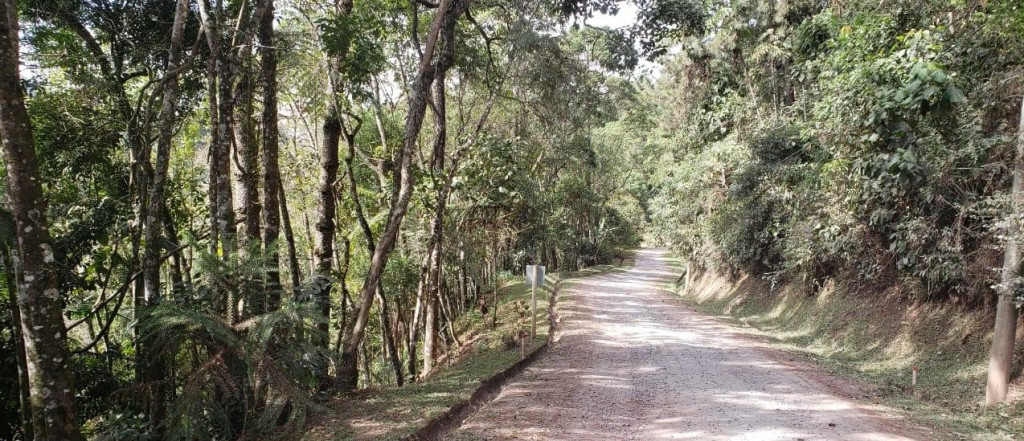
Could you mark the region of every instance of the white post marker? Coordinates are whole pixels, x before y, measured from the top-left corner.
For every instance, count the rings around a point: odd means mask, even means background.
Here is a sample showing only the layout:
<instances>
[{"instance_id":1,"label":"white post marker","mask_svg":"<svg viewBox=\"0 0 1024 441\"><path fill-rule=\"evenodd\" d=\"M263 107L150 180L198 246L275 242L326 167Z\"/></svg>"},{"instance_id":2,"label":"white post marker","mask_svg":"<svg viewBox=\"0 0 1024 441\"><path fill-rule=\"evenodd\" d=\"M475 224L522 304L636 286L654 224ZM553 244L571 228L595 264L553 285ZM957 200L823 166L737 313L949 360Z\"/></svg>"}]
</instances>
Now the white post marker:
<instances>
[{"instance_id":1,"label":"white post marker","mask_svg":"<svg viewBox=\"0 0 1024 441\"><path fill-rule=\"evenodd\" d=\"M913 366L912 369L912 388L916 387L917 378L918 374L918 366Z\"/></svg>"},{"instance_id":2,"label":"white post marker","mask_svg":"<svg viewBox=\"0 0 1024 441\"><path fill-rule=\"evenodd\" d=\"M535 265L527 265L525 273L527 282L532 286L531 299L531 311L532 315L531 330L531 339L536 338L536 326L537 312L536 297L537 287L544 284L545 266Z\"/></svg>"}]
</instances>

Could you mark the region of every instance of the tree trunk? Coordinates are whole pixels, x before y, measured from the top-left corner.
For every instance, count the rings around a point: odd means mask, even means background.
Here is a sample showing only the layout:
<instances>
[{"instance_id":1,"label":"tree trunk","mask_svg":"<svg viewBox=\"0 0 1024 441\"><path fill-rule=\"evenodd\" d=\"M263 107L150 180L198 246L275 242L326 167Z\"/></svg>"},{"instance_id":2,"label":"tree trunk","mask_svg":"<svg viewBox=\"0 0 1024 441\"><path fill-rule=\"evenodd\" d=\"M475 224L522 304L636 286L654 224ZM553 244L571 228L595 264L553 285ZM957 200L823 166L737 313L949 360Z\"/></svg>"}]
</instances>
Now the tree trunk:
<instances>
[{"instance_id":1,"label":"tree trunk","mask_svg":"<svg viewBox=\"0 0 1024 441\"><path fill-rule=\"evenodd\" d=\"M431 160L431 176L435 192L435 208L431 224L431 242L430 264L428 272L428 294L426 304L426 318L424 336L423 375L429 375L433 368L438 332L438 303L440 299L443 259L443 228L447 194L445 186L444 167L446 156L447 132L445 83L447 70L451 64L453 45L442 43L439 53L438 67L433 85L433 99L435 115L435 137Z\"/></svg>"},{"instance_id":2,"label":"tree trunk","mask_svg":"<svg viewBox=\"0 0 1024 441\"><path fill-rule=\"evenodd\" d=\"M297 249L293 230L287 205L287 201L284 190L283 183L279 182L281 184L278 189L282 223L285 238L288 248L288 257L290 277L293 292L297 292L301 283L301 271L297 255Z\"/></svg>"},{"instance_id":3,"label":"tree trunk","mask_svg":"<svg viewBox=\"0 0 1024 441\"><path fill-rule=\"evenodd\" d=\"M392 365L396 380L397 386L403 386L404 382L402 363L394 338L394 334L390 324L390 315L386 299L381 282L379 280L377 290L377 297L381 304L380 317L380 322L382 330L382 334L388 356Z\"/></svg>"},{"instance_id":4,"label":"tree trunk","mask_svg":"<svg viewBox=\"0 0 1024 441\"><path fill-rule=\"evenodd\" d=\"M332 284L332 262L334 252L335 224L337 197L334 189L336 184L339 165L339 144L341 133L341 125L336 114L325 119L323 130L323 143L321 153L321 164L322 168L317 209L316 242L314 253L314 264L317 280L317 290L314 299L324 319L317 325L319 332L317 346L327 349L329 344L328 338L330 314L330 295Z\"/></svg>"},{"instance_id":5,"label":"tree trunk","mask_svg":"<svg viewBox=\"0 0 1024 441\"><path fill-rule=\"evenodd\" d=\"M156 157L149 193L145 224L145 246L143 260L144 291L142 304L135 304L139 323L146 323L151 309L159 304L161 297L160 269L162 252L160 244L164 237L162 228L165 216L165 196L179 92L177 72L180 66L185 22L188 11L188 0L179 0L176 6L168 56L167 73L164 80L163 101L158 120L159 128ZM147 384L148 395L147 400L148 413L153 427L159 427L164 419L165 409L165 364L153 349L153 342L140 338L138 354L139 378Z\"/></svg>"},{"instance_id":6,"label":"tree trunk","mask_svg":"<svg viewBox=\"0 0 1024 441\"><path fill-rule=\"evenodd\" d=\"M420 267L421 268L419 280L417 288L417 295L413 315L410 322L409 329L409 334L407 340L407 352L409 357L408 364L408 368L411 382L417 380L417 370L416 351L419 334L419 326L422 313L426 288L426 277L427 267L429 262L430 248L428 248L428 253Z\"/></svg>"},{"instance_id":7,"label":"tree trunk","mask_svg":"<svg viewBox=\"0 0 1024 441\"><path fill-rule=\"evenodd\" d=\"M1006 235L1009 239L1006 247L1002 272L1002 282L998 291L996 319L990 355L986 392L986 404L992 404L1004 402L1007 396L1012 368L1018 314L1015 303L1015 296L1020 292L1021 264L1021 256L1019 252L1021 230L1015 219ZM1012 212L1016 217L1024 208L1024 100L1022 100L1021 112L1014 163L1012 191Z\"/></svg>"},{"instance_id":8,"label":"tree trunk","mask_svg":"<svg viewBox=\"0 0 1024 441\"><path fill-rule=\"evenodd\" d=\"M443 27L446 36L453 35L456 21L467 9L471 0L455 0L455 7L450 7L453 0L443 0L436 11L414 83L410 90L402 147L398 153L396 176L397 185L392 190L391 207L386 225L371 259L369 270L359 294L359 305L342 351L337 381L338 390L351 390L357 387L357 375L356 354L364 335L377 284L382 275L389 256L395 245L401 224L407 211L415 182L415 177L411 168L414 150L424 119L428 96L437 66L434 61L434 51ZM454 38L446 38L449 43Z\"/></svg>"},{"instance_id":9,"label":"tree trunk","mask_svg":"<svg viewBox=\"0 0 1024 441\"><path fill-rule=\"evenodd\" d=\"M339 332L334 347L335 352L339 352L344 336L344 332L347 328L349 303L350 292L349 292L346 281L350 269L351 257L351 243L347 236L342 236L342 243L344 260L340 255L337 257L339 268L339 277L341 291L340 295L341 301L338 324Z\"/></svg>"},{"instance_id":10,"label":"tree trunk","mask_svg":"<svg viewBox=\"0 0 1024 441\"><path fill-rule=\"evenodd\" d=\"M370 257L375 253L376 245L372 230L367 220L358 195L357 182L355 177L353 164L355 156L356 137L361 126L361 120L353 130L344 132L348 151L345 161L349 185L349 194L352 200L357 220L364 235ZM376 294L381 303L380 314L380 322L387 354L392 364L398 386L402 386L404 382L402 364L390 325L388 306L383 290L382 281L378 279ZM346 322L345 330L349 329Z\"/></svg>"},{"instance_id":11,"label":"tree trunk","mask_svg":"<svg viewBox=\"0 0 1024 441\"><path fill-rule=\"evenodd\" d=\"M262 208L260 198L259 146L257 142L253 100L255 83L253 77L250 51L243 49L238 84L235 89L234 104L235 117L234 126L235 145L241 160L239 165L238 175L241 191L241 207L244 218L244 240L240 244L239 250L245 254L261 255L262 239L260 230ZM243 319L266 312L267 293L261 286L262 284L257 275L243 274L240 281L240 295L244 305L244 314Z\"/></svg>"},{"instance_id":12,"label":"tree trunk","mask_svg":"<svg viewBox=\"0 0 1024 441\"><path fill-rule=\"evenodd\" d=\"M172 292L177 292L184 289L184 275L185 271L183 263L183 253L180 249L171 255L173 261L170 270L170 280L172 288ZM166 199L162 210L163 216L164 235L166 239L176 246L180 246L180 238L175 227L173 218L167 207Z\"/></svg>"},{"instance_id":13,"label":"tree trunk","mask_svg":"<svg viewBox=\"0 0 1024 441\"><path fill-rule=\"evenodd\" d=\"M430 253L426 292L424 298L425 311L424 326L423 360L423 365L421 375L425 376L430 374L433 369L434 358L436 353L438 316L437 312L438 306L438 294L435 290L435 286L440 285L436 282L436 278L439 271L435 273L435 268L440 265L434 263L440 261L440 243L434 243L430 249Z\"/></svg>"},{"instance_id":14,"label":"tree trunk","mask_svg":"<svg viewBox=\"0 0 1024 441\"><path fill-rule=\"evenodd\" d=\"M259 148L255 131L253 96L255 85L252 75L249 57L245 56L246 60L240 68L239 82L235 90L234 105L235 116L234 125L235 142L241 158L241 164L238 171L238 177L242 185L241 203L244 216L244 229L246 246L261 242L260 226L260 218L262 210L259 191L260 174L259 165Z\"/></svg>"},{"instance_id":15,"label":"tree trunk","mask_svg":"<svg viewBox=\"0 0 1024 441\"><path fill-rule=\"evenodd\" d=\"M468 279L465 247L464 243L460 239L459 244L459 258L458 281L460 310L464 312L467 304L473 304L468 301Z\"/></svg>"},{"instance_id":16,"label":"tree trunk","mask_svg":"<svg viewBox=\"0 0 1024 441\"><path fill-rule=\"evenodd\" d=\"M279 268L279 253L277 244L280 234L281 214L279 152L278 110L276 73L277 67L277 51L273 26L274 14L274 1L270 0L268 10L261 20L258 32L261 64L260 80L263 92L262 129L262 144L263 150L262 163L264 176L262 193L263 199L263 243L266 256L266 281L265 285L267 300L266 308L270 311L278 310L281 306L282 289Z\"/></svg>"},{"instance_id":17,"label":"tree trunk","mask_svg":"<svg viewBox=\"0 0 1024 441\"><path fill-rule=\"evenodd\" d=\"M493 294L492 317L492 328L497 328L498 306L498 293L497 270L497 244L491 247L491 258L490 258L492 282Z\"/></svg>"},{"instance_id":18,"label":"tree trunk","mask_svg":"<svg viewBox=\"0 0 1024 441\"><path fill-rule=\"evenodd\" d=\"M211 114L211 128L209 180L209 187L211 222L211 252L225 259L230 259L236 245L235 234L235 219L231 178L231 153L233 133L234 106L233 99L234 72L232 50L223 39L221 30L226 12L218 1L212 18L206 9L206 0L199 0L200 10L205 26L207 39L211 55L207 68L208 80L210 84L208 91L209 106ZM235 323L237 318L237 297L225 284L218 281L218 291L223 292L223 304L219 305L228 323Z\"/></svg>"},{"instance_id":19,"label":"tree trunk","mask_svg":"<svg viewBox=\"0 0 1024 441\"><path fill-rule=\"evenodd\" d=\"M208 0L199 0L198 4L205 35L210 53L206 65L207 87L206 91L208 104L210 133L208 148L209 163L208 168L208 205L210 228L210 253L216 255L220 248L220 237L218 225L218 203L217 186L215 180L217 173L217 163L213 158L217 154L218 136L218 124L217 65L217 55L219 51L220 41L218 23L211 16L208 10Z\"/></svg>"},{"instance_id":20,"label":"tree trunk","mask_svg":"<svg viewBox=\"0 0 1024 441\"><path fill-rule=\"evenodd\" d=\"M25 440L33 440L32 410L30 402L28 370L24 342L21 330L22 324L20 313L17 302L17 287L15 281L15 274L12 250L14 243L5 243L0 245L2 254L5 282L8 295L9 305L12 323L12 337L15 344L19 391L19 407L21 420L20 424ZM12 232L16 229L11 218L9 227Z\"/></svg>"},{"instance_id":21,"label":"tree trunk","mask_svg":"<svg viewBox=\"0 0 1024 441\"><path fill-rule=\"evenodd\" d=\"M46 216L47 208L40 177L31 124L23 99L19 74L19 61L17 13L15 0L0 0L0 136L7 173L8 204L15 221L17 244L15 259L18 291L17 295L28 376L34 437L38 440L80 441L84 439L76 422L73 377L62 312L62 295L58 287L58 278Z\"/></svg>"},{"instance_id":22,"label":"tree trunk","mask_svg":"<svg viewBox=\"0 0 1024 441\"><path fill-rule=\"evenodd\" d=\"M211 157L213 164L210 184L214 186L216 194L215 223L212 227L217 230L220 243L220 256L226 260L231 258L237 245L236 241L235 218L231 171L231 157L234 117L233 94L234 71L228 49L222 46L217 54L218 94L217 110L218 122L214 131L216 139L212 146L213 150ZM238 302L237 294L225 284L220 287L226 298L226 307L225 316L229 323L236 323L238 318L237 310ZM221 16L226 12L220 11Z\"/></svg>"}]
</instances>

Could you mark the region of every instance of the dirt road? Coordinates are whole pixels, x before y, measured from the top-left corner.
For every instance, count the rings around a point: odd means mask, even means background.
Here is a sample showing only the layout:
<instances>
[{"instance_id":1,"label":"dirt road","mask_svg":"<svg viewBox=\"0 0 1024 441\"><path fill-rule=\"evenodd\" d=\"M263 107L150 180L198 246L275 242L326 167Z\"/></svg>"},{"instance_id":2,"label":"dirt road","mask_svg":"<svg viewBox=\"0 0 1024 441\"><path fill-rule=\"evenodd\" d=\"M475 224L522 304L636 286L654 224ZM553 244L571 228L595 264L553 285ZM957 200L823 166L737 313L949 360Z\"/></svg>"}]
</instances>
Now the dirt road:
<instances>
[{"instance_id":1,"label":"dirt road","mask_svg":"<svg viewBox=\"0 0 1024 441\"><path fill-rule=\"evenodd\" d=\"M863 440L882 441L927 439L923 432L866 404L842 396L835 379L787 360L728 326L686 308L664 290L676 277L668 270L663 251L645 250L638 253L636 267L624 272L616 272L577 281L564 294L560 310L563 318L561 338L546 355L503 389L499 396L447 436L452 440L809 440Z\"/></svg>"}]
</instances>

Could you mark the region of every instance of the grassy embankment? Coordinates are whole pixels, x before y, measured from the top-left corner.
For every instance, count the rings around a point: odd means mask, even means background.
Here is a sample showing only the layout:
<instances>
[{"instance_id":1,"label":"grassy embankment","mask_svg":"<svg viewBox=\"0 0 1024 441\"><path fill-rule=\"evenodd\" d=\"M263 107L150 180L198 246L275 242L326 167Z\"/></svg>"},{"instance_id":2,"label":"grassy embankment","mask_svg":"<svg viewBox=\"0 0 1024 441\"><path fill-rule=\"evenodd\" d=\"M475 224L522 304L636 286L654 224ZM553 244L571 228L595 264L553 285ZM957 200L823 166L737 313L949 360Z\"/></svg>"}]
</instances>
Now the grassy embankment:
<instances>
[{"instance_id":1,"label":"grassy embankment","mask_svg":"<svg viewBox=\"0 0 1024 441\"><path fill-rule=\"evenodd\" d=\"M678 290L682 299L699 311L724 318L756 335L764 337L780 348L803 354L837 376L855 379L873 387L871 399L902 412L911 419L935 428L938 439L991 441L1024 440L1024 402L1019 375L1012 396L1018 400L1013 404L989 408L979 405L983 401L988 347L991 341L992 318L986 313L949 304L913 302L897 287L881 293L865 293L831 283L814 295L809 295L807 289L794 284L771 288L771 284L756 278L746 277L733 281L708 273L697 276L688 288ZM910 389L912 366L919 366L918 387ZM1019 345L1016 360L1024 360L1024 345ZM682 265L675 261L676 269L682 272ZM1018 342L1024 331L1019 329Z\"/></svg>"},{"instance_id":2,"label":"grassy embankment","mask_svg":"<svg viewBox=\"0 0 1024 441\"><path fill-rule=\"evenodd\" d=\"M479 310L469 311L457 321L456 330L462 345L448 354L442 354L442 366L426 379L404 387L377 388L361 391L357 396L334 401L319 413L302 439L307 441L376 440L400 440L412 434L456 404L468 399L481 382L510 367L522 358L521 348L508 348L502 337L513 335L519 330L529 330L529 317L522 317L517 310L517 302L523 301L529 304L531 292L518 276L513 282L506 282L499 290L498 327L491 327L491 315L482 316ZM538 291L537 338L528 344L526 351L530 353L542 346L548 337L549 327L548 304L556 281L561 281L558 289L564 289L573 282L569 279L601 273L616 268L613 264L590 267L580 272L549 274L544 287Z\"/></svg>"}]
</instances>

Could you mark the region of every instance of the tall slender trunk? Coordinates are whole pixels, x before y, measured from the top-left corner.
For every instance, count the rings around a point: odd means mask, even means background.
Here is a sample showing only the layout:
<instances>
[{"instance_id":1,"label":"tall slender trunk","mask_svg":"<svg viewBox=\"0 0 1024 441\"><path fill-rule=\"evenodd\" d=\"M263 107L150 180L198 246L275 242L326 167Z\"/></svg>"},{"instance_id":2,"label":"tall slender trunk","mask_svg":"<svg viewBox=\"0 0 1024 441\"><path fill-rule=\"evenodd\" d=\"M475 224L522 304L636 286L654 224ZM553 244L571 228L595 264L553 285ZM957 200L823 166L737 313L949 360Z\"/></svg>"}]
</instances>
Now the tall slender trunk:
<instances>
[{"instance_id":1,"label":"tall slender trunk","mask_svg":"<svg viewBox=\"0 0 1024 441\"><path fill-rule=\"evenodd\" d=\"M332 267L336 224L335 220L337 199L335 188L339 165L339 145L341 133L341 124L336 113L325 120L323 128L323 142L321 152L321 176L317 209L316 242L313 256L318 288L314 299L324 319L318 324L319 336L316 344L324 348L328 348L328 339L330 312L330 294L333 283Z\"/></svg>"},{"instance_id":2,"label":"tall slender trunk","mask_svg":"<svg viewBox=\"0 0 1024 441\"><path fill-rule=\"evenodd\" d=\"M380 322L382 330L382 334L386 348L387 354L392 366L398 386L403 386L404 382L404 378L401 357L399 356L398 349L395 342L393 329L390 324L390 314L388 304L383 289L382 282L378 280L377 297L381 305L380 316Z\"/></svg>"},{"instance_id":3,"label":"tall slender trunk","mask_svg":"<svg viewBox=\"0 0 1024 441\"><path fill-rule=\"evenodd\" d=\"M6 289L7 289L12 325L12 336L15 344L18 378L19 396L20 424L25 440L33 440L32 413L29 386L28 368L22 331L22 321L17 302L17 287L15 281L14 261L12 254L13 243L5 243L0 246ZM13 219L10 219L10 230L14 231Z\"/></svg>"},{"instance_id":4,"label":"tall slender trunk","mask_svg":"<svg viewBox=\"0 0 1024 441\"><path fill-rule=\"evenodd\" d=\"M468 303L468 279L465 246L464 242L460 239L459 244L459 266L458 270L459 290L459 295L460 309L463 310Z\"/></svg>"},{"instance_id":5,"label":"tall slender trunk","mask_svg":"<svg viewBox=\"0 0 1024 441\"><path fill-rule=\"evenodd\" d=\"M439 263L441 251L441 245L435 241L430 249L426 289L423 302L425 311L424 324L423 363L421 375L426 376L432 372L436 350L438 334L438 293L435 287L439 285L436 278L440 275Z\"/></svg>"},{"instance_id":6,"label":"tall slender trunk","mask_svg":"<svg viewBox=\"0 0 1024 441\"><path fill-rule=\"evenodd\" d=\"M297 291L301 283L301 270L298 259L296 242L285 195L283 184L278 186L281 213L281 217L284 234L288 249L288 258L290 277L293 291Z\"/></svg>"},{"instance_id":7,"label":"tall slender trunk","mask_svg":"<svg viewBox=\"0 0 1024 441\"><path fill-rule=\"evenodd\" d=\"M344 332L347 328L349 303L350 293L346 283L351 261L351 243L347 236L342 236L342 243L343 253L338 253L336 249L336 254L341 254L337 257L339 269L339 278L341 291L340 295L341 299L338 324L339 332L334 347L335 352L340 351L341 343L344 337Z\"/></svg>"},{"instance_id":8,"label":"tall slender trunk","mask_svg":"<svg viewBox=\"0 0 1024 441\"><path fill-rule=\"evenodd\" d=\"M207 89L206 93L208 103L210 135L208 142L208 186L207 201L209 214L210 236L210 253L216 255L220 247L220 230L218 226L218 203L217 186L215 182L215 176L217 176L217 164L214 158L217 153L218 139L218 97L217 56L220 44L219 25L209 11L208 0L199 0L198 4L205 35L210 53L206 63Z\"/></svg>"},{"instance_id":9,"label":"tall slender trunk","mask_svg":"<svg viewBox=\"0 0 1024 441\"><path fill-rule=\"evenodd\" d=\"M16 229L15 274L18 288L17 297L29 384L33 433L36 440L60 440L79 441L83 438L76 421L74 405L74 387L62 310L62 295L58 286L58 277L46 215L47 211L34 143L31 122L26 110L20 83L17 12L15 0L0 0L0 136L7 173L8 203Z\"/></svg>"},{"instance_id":10,"label":"tall slender trunk","mask_svg":"<svg viewBox=\"0 0 1024 441\"><path fill-rule=\"evenodd\" d=\"M491 278L493 293L492 316L492 328L497 328L498 306L498 294L497 271L497 243L490 248L490 260L489 258Z\"/></svg>"},{"instance_id":11,"label":"tall slender trunk","mask_svg":"<svg viewBox=\"0 0 1024 441\"><path fill-rule=\"evenodd\" d=\"M447 70L451 63L449 51L454 49L448 44L440 48L438 67L432 88L435 117L435 137L431 159L431 177L435 191L435 209L432 217L430 242L433 246L430 252L430 262L428 272L428 294L426 304L423 361L422 375L429 375L433 368L438 334L438 305L440 300L443 259L443 228L447 195L444 183L447 136L446 103L445 83Z\"/></svg>"},{"instance_id":12,"label":"tall slender trunk","mask_svg":"<svg viewBox=\"0 0 1024 441\"><path fill-rule=\"evenodd\" d=\"M234 99L235 67L231 48L226 44L231 42L222 40L216 53L217 89L217 125L215 129L215 150L212 158L215 173L211 178L216 188L216 227L220 238L222 256L226 259L230 258L237 246L235 223L234 201L231 174L232 141L234 125ZM217 19L224 24L226 11L221 9L217 11ZM229 320L234 314L229 310ZM229 305L233 309L237 305ZM222 3L218 0L218 7Z\"/></svg>"},{"instance_id":13,"label":"tall slender trunk","mask_svg":"<svg viewBox=\"0 0 1024 441\"><path fill-rule=\"evenodd\" d=\"M427 41L413 85L410 90L402 147L398 152L396 178L397 184L392 190L392 203L387 222L371 260L368 273L360 292L357 312L342 351L337 381L338 389L349 390L356 388L356 353L364 335L377 284L382 275L390 254L394 248L400 227L407 211L415 182L415 177L411 168L414 150L424 120L428 97L437 66L434 54L438 44L453 44L456 21L468 8L472 0L442 0L435 13Z\"/></svg>"},{"instance_id":14,"label":"tall slender trunk","mask_svg":"<svg viewBox=\"0 0 1024 441\"><path fill-rule=\"evenodd\" d=\"M168 56L167 73L164 79L162 105L158 118L159 130L155 165L153 171L145 222L145 244L143 262L144 293L141 304L136 304L139 322L144 323L148 320L151 309L161 302L161 283L160 279L161 251L159 244L164 236L162 228L165 216L165 192L167 182L179 91L178 82L185 22L188 10L188 0L179 0L176 6ZM140 339L137 365L141 368L140 377L148 386L147 408L152 427L160 427L165 415L165 364L157 352L153 350L153 343L147 339Z\"/></svg>"},{"instance_id":15,"label":"tall slender trunk","mask_svg":"<svg viewBox=\"0 0 1024 441\"><path fill-rule=\"evenodd\" d=\"M235 89L234 106L235 110L234 133L236 147L241 160L239 165L238 175L241 191L240 199L244 220L243 224L244 240L240 243L239 252L260 256L262 248L261 223L261 215L262 209L260 195L259 145L257 140L254 116L254 83L250 51L243 49L238 83ZM244 304L244 319L266 312L267 295L258 276L244 273L239 281L240 297Z\"/></svg>"},{"instance_id":16,"label":"tall slender trunk","mask_svg":"<svg viewBox=\"0 0 1024 441\"><path fill-rule=\"evenodd\" d=\"M231 161L234 114L233 98L234 68L229 49L222 43L217 54L217 73L218 77L217 92L218 121L214 131L215 138L211 160L213 164L210 184L215 186L216 197L215 214L215 225L210 227L217 230L220 243L219 255L226 260L231 258L237 246L235 223L234 201L231 174ZM225 316L230 324L238 321L238 296L228 283L219 288L224 294L226 302ZM226 12L222 10L217 13L221 18Z\"/></svg>"},{"instance_id":17,"label":"tall slender trunk","mask_svg":"<svg viewBox=\"0 0 1024 441\"><path fill-rule=\"evenodd\" d=\"M172 263L170 271L170 280L172 288L175 292L184 288L184 277L185 271L183 263L183 252L179 250L172 254ZM164 235L171 243L176 245L180 243L180 238L177 232L172 215L168 209L165 201L164 206L162 210L163 216Z\"/></svg>"},{"instance_id":18,"label":"tall slender trunk","mask_svg":"<svg viewBox=\"0 0 1024 441\"><path fill-rule=\"evenodd\" d=\"M279 254L277 243L280 236L281 222L281 202L279 189L281 182L279 163L279 144L277 86L276 74L277 68L277 51L273 24L274 14L273 0L269 0L268 10L261 21L258 32L261 65L260 80L263 93L262 128L262 166L264 175L262 192L263 200L263 243L266 256L266 282L267 310L274 311L280 309L282 290L279 268Z\"/></svg>"},{"instance_id":19,"label":"tall slender trunk","mask_svg":"<svg viewBox=\"0 0 1024 441\"><path fill-rule=\"evenodd\" d=\"M424 257L423 263L420 266L420 275L417 290L417 295L413 315L410 321L408 338L407 339L407 351L409 358L408 363L409 377L411 382L417 380L417 361L416 352L419 335L420 322L422 313L426 288L426 276L432 245L428 249L428 255Z\"/></svg>"},{"instance_id":20,"label":"tall slender trunk","mask_svg":"<svg viewBox=\"0 0 1024 441\"><path fill-rule=\"evenodd\" d=\"M243 228L247 247L253 242L260 243L262 238L260 231L261 225L260 218L262 210L259 191L260 174L259 165L259 146L257 142L256 127L253 115L254 109L253 104L255 83L253 78L250 56L244 55L245 60L240 68L239 81L235 89L234 105L235 117L234 123L235 141L241 161L238 173L238 177L242 185L241 203L244 216Z\"/></svg>"},{"instance_id":21,"label":"tall slender trunk","mask_svg":"<svg viewBox=\"0 0 1024 441\"><path fill-rule=\"evenodd\" d=\"M376 245L372 230L367 220L358 194L357 183L355 176L353 163L355 157L356 137L361 127L361 121L350 131L346 130L344 134L348 151L345 160L349 186L349 195L352 200L357 220L364 235L370 257L375 253ZM390 315L387 302L383 288L382 281L378 279L376 295L381 303L380 314L380 322L387 354L392 364L398 386L402 386L404 382L403 370L401 361L389 321ZM349 329L346 322L345 330Z\"/></svg>"},{"instance_id":22,"label":"tall slender trunk","mask_svg":"<svg viewBox=\"0 0 1024 441\"><path fill-rule=\"evenodd\" d=\"M1014 223L1007 234L1009 238L1006 247L1002 272L1002 282L997 292L998 296L996 318L990 355L986 392L986 404L1004 403L1007 397L1012 367L1018 315L1015 303L1015 297L1018 293L1021 285L1021 258L1018 242L1022 233L1020 227ZM1021 110L1014 162L1012 192L1012 213L1019 214L1024 208L1024 100L1022 100Z\"/></svg>"}]
</instances>

